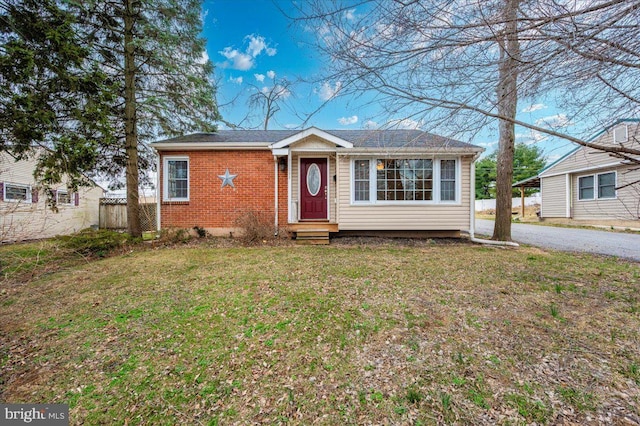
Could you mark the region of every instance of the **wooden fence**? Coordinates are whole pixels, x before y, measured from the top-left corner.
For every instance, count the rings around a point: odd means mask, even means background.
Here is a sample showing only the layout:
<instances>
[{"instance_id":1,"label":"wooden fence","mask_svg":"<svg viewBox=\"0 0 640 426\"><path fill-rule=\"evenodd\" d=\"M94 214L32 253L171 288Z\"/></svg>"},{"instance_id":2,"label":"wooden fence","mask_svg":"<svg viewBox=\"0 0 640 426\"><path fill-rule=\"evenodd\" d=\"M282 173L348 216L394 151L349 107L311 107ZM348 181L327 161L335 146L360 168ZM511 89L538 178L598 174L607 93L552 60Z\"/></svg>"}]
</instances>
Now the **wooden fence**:
<instances>
[{"instance_id":1,"label":"wooden fence","mask_svg":"<svg viewBox=\"0 0 640 426\"><path fill-rule=\"evenodd\" d=\"M127 202L126 198L101 198L99 204L99 226L101 229L120 230L126 230L128 226L126 209L127 207ZM156 211L157 205L153 203L140 204L140 219L143 232L150 231L154 231L157 229L156 222Z\"/></svg>"}]
</instances>

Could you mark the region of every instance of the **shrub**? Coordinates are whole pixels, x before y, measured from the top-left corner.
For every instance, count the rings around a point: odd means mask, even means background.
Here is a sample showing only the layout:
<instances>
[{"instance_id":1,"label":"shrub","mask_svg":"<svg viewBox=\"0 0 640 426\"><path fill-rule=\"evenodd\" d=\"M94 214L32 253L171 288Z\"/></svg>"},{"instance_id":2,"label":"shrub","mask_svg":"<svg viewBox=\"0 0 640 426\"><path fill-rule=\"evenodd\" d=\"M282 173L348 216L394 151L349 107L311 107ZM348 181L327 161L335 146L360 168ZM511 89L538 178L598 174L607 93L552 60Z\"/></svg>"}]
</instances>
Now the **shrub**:
<instances>
[{"instance_id":1,"label":"shrub","mask_svg":"<svg viewBox=\"0 0 640 426\"><path fill-rule=\"evenodd\" d=\"M188 229L181 228L170 228L166 229L162 229L160 235L160 241L171 244L184 243L188 242L192 237Z\"/></svg>"},{"instance_id":2,"label":"shrub","mask_svg":"<svg viewBox=\"0 0 640 426\"><path fill-rule=\"evenodd\" d=\"M242 231L238 237L241 242L246 245L255 245L275 238L273 221L271 217L261 212L253 211L249 211L239 216L235 222L235 226Z\"/></svg>"}]
</instances>

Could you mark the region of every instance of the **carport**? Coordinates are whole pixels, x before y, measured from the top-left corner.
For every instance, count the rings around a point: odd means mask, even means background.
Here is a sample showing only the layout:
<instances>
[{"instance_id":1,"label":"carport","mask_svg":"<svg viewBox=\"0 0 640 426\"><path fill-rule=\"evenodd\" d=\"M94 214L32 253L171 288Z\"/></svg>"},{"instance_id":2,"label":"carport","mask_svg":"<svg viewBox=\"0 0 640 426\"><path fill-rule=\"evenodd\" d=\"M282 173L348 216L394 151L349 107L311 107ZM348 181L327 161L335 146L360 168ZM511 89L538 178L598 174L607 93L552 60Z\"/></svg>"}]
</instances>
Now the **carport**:
<instances>
[{"instance_id":1,"label":"carport","mask_svg":"<svg viewBox=\"0 0 640 426\"><path fill-rule=\"evenodd\" d=\"M521 196L521 215L524 219L525 211L525 188L535 188L540 189L540 179L539 174L535 176L531 177L513 184L512 187L516 188L516 187L520 188Z\"/></svg>"}]
</instances>

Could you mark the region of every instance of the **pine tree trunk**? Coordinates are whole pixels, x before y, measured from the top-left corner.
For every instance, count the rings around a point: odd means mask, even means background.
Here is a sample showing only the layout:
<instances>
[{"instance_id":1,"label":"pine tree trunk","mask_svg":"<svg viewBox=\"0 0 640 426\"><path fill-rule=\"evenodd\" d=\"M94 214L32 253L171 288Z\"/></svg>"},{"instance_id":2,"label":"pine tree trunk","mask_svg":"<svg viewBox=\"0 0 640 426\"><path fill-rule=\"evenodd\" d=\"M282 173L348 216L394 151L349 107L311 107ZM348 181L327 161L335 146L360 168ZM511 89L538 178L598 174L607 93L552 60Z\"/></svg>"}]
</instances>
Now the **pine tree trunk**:
<instances>
[{"instance_id":1,"label":"pine tree trunk","mask_svg":"<svg viewBox=\"0 0 640 426\"><path fill-rule=\"evenodd\" d=\"M519 51L519 44L517 30L517 11L519 0L506 0L504 14L506 23L504 33L498 41L500 48L499 81L497 88L498 111L501 116L515 119L517 111L517 86ZM499 149L497 159L496 202L496 216L493 236L494 240L511 241L512 192L513 166L515 139L515 125L510 121L499 119Z\"/></svg>"},{"instance_id":2,"label":"pine tree trunk","mask_svg":"<svg viewBox=\"0 0 640 426\"><path fill-rule=\"evenodd\" d=\"M137 126L135 82L135 48L133 42L133 30L135 18L134 0L126 0L124 15L124 62L125 84L125 151L127 160L126 167L127 211L128 233L134 237L141 237L142 233L140 221L140 217L138 185L139 181L138 170Z\"/></svg>"}]
</instances>

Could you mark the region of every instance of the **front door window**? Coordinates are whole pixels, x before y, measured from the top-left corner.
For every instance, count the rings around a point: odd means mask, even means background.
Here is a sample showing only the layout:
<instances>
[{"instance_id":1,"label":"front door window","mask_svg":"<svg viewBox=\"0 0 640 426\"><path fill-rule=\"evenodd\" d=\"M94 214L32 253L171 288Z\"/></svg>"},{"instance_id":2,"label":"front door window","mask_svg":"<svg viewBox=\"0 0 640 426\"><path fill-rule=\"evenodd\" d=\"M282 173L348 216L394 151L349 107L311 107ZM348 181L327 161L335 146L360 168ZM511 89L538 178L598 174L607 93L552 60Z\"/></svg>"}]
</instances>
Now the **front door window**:
<instances>
[{"instance_id":1,"label":"front door window","mask_svg":"<svg viewBox=\"0 0 640 426\"><path fill-rule=\"evenodd\" d=\"M309 192L311 196L316 196L320 190L321 182L320 170L317 164L314 163L309 166L306 179L307 181L307 187Z\"/></svg>"}]
</instances>

